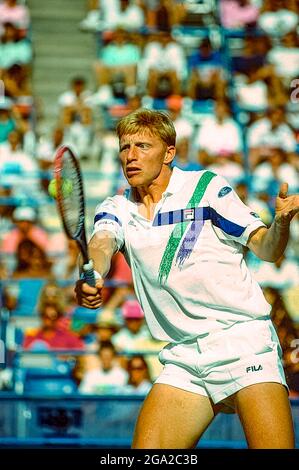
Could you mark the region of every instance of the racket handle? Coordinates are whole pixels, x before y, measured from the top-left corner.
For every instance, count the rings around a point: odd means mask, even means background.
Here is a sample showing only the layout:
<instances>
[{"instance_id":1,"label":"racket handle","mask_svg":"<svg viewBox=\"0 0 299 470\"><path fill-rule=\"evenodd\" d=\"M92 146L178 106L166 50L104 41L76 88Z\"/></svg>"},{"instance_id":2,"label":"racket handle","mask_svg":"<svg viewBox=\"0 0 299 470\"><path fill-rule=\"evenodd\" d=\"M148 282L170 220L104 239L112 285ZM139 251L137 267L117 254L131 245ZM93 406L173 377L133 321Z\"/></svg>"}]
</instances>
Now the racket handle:
<instances>
[{"instance_id":1,"label":"racket handle","mask_svg":"<svg viewBox=\"0 0 299 470\"><path fill-rule=\"evenodd\" d=\"M93 287L96 285L95 276L93 266L93 262L92 260L88 260L90 261L82 266L84 279L87 283L88 284Z\"/></svg>"}]
</instances>

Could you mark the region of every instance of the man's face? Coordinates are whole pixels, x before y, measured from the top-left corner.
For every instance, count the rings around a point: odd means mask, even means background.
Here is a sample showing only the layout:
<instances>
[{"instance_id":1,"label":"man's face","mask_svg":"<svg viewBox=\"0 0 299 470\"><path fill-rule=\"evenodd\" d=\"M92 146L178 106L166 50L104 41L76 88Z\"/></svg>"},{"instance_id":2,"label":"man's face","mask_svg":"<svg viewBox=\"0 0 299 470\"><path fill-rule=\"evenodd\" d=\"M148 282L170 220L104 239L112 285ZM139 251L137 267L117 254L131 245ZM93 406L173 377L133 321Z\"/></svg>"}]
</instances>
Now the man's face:
<instances>
[{"instance_id":1,"label":"man's face","mask_svg":"<svg viewBox=\"0 0 299 470\"><path fill-rule=\"evenodd\" d=\"M174 146L169 146L157 136L152 135L149 131L146 130L132 135L124 135L120 141L120 159L124 174L128 182L132 187L145 186L149 185L160 175L163 165L168 163L172 160L171 155L174 151Z\"/></svg>"}]
</instances>

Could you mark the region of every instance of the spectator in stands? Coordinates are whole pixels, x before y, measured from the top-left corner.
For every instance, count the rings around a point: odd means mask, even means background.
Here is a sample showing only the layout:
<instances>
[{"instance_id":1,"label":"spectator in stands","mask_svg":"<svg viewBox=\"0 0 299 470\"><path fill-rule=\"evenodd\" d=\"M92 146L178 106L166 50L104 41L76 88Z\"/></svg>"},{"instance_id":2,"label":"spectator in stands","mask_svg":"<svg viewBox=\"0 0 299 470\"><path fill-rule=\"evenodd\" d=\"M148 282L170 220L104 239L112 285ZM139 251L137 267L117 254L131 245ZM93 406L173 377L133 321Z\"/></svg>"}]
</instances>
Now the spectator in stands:
<instances>
[{"instance_id":1,"label":"spectator in stands","mask_svg":"<svg viewBox=\"0 0 299 470\"><path fill-rule=\"evenodd\" d=\"M267 0L263 2L258 20L258 26L263 30L270 36L282 36L292 30L297 26L298 22L298 11L294 11L294 2L291 0Z\"/></svg>"},{"instance_id":2,"label":"spectator in stands","mask_svg":"<svg viewBox=\"0 0 299 470\"><path fill-rule=\"evenodd\" d=\"M125 370L117 364L117 358L115 349L112 343L106 342L108 343L102 343L99 350L100 363L100 367L89 371L84 375L79 387L79 392L83 394L100 394L118 392L120 391L122 386L126 384L127 380L127 374Z\"/></svg>"},{"instance_id":3,"label":"spectator in stands","mask_svg":"<svg viewBox=\"0 0 299 470\"><path fill-rule=\"evenodd\" d=\"M7 99L1 99L0 106L0 144L4 143L8 141L8 136L12 130L13 131L17 126L17 124L13 116L12 111L12 102L11 100L6 98Z\"/></svg>"},{"instance_id":4,"label":"spectator in stands","mask_svg":"<svg viewBox=\"0 0 299 470\"><path fill-rule=\"evenodd\" d=\"M269 154L269 149L274 148L279 148L285 151L288 156L296 151L296 141L294 133L290 126L287 124L286 119L285 111L283 107L277 107L273 108L269 108L266 117L259 119L249 126L247 133L247 144L250 150L249 158L251 166L254 168L260 160Z\"/></svg>"},{"instance_id":5,"label":"spectator in stands","mask_svg":"<svg viewBox=\"0 0 299 470\"><path fill-rule=\"evenodd\" d=\"M90 6L90 10L85 19L81 21L80 26L83 30L92 31L112 31L119 27L121 27L128 31L139 30L144 24L144 16L142 8L132 0L110 0L109 2L102 0L94 0Z\"/></svg>"},{"instance_id":6,"label":"spectator in stands","mask_svg":"<svg viewBox=\"0 0 299 470\"><path fill-rule=\"evenodd\" d=\"M30 21L30 14L29 10L27 6L18 2L18 0L3 0L0 5L0 22L2 25L6 23L10 23L20 30L25 35L29 27Z\"/></svg>"},{"instance_id":7,"label":"spectator in stands","mask_svg":"<svg viewBox=\"0 0 299 470\"><path fill-rule=\"evenodd\" d=\"M13 272L12 277L15 279L27 279L36 278L38 279L51 277L51 268L52 264L48 258L45 251L36 243L29 239L22 239L19 243L17 247L16 256L16 266Z\"/></svg>"},{"instance_id":8,"label":"spectator in stands","mask_svg":"<svg viewBox=\"0 0 299 470\"><path fill-rule=\"evenodd\" d=\"M28 197L33 199L38 197L40 190L38 168L35 161L31 155L29 155L24 151L22 143L22 136L20 131L14 128L8 135L8 140L1 145L0 146L0 175L4 178L6 182L12 186L15 194Z\"/></svg>"},{"instance_id":9,"label":"spectator in stands","mask_svg":"<svg viewBox=\"0 0 299 470\"><path fill-rule=\"evenodd\" d=\"M98 369L101 367L99 356L94 354L81 354L83 355L78 355L75 360L75 364L72 371L72 375L78 387L81 383L84 377L88 372L93 370Z\"/></svg>"},{"instance_id":10,"label":"spectator in stands","mask_svg":"<svg viewBox=\"0 0 299 470\"><path fill-rule=\"evenodd\" d=\"M265 160L260 162L255 168L252 173L252 190L255 192L261 192L268 193L270 197L275 195L280 184L285 181L288 181L290 191L294 192L298 191L299 186L298 173L295 167L288 163L286 154L281 148L273 148L268 150L268 155Z\"/></svg>"},{"instance_id":11,"label":"spectator in stands","mask_svg":"<svg viewBox=\"0 0 299 470\"><path fill-rule=\"evenodd\" d=\"M141 52L139 46L132 43L129 35L124 29L118 28L113 33L112 40L109 44L105 45L102 49L95 65L95 69L98 83L101 85L106 84L111 82L111 77L116 73L120 73L124 74L126 85L126 87L135 87L136 83L136 75L137 65L140 59Z\"/></svg>"},{"instance_id":12,"label":"spectator in stands","mask_svg":"<svg viewBox=\"0 0 299 470\"><path fill-rule=\"evenodd\" d=\"M281 347L284 351L291 346L289 339L294 337L294 332L295 328L293 323L291 319L279 290L269 286L265 288L268 292L266 295L269 299L269 291L272 297L271 304L272 305L271 314L271 318L274 324L279 337Z\"/></svg>"},{"instance_id":13,"label":"spectator in stands","mask_svg":"<svg viewBox=\"0 0 299 470\"><path fill-rule=\"evenodd\" d=\"M283 355L283 364L286 375L287 382L290 390L289 393L290 397L295 397L299 396L299 376L298 345L298 326L293 322L285 303L284 299L281 297L279 289L268 285L263 288L264 293L267 300L272 305L271 313L271 317L276 329L281 344Z\"/></svg>"},{"instance_id":14,"label":"spectator in stands","mask_svg":"<svg viewBox=\"0 0 299 470\"><path fill-rule=\"evenodd\" d=\"M43 310L45 305L50 304L57 305L58 311L65 311L66 305L66 300L63 288L59 286L57 282L53 280L50 280L43 286L40 292L38 303L38 310L41 311Z\"/></svg>"},{"instance_id":15,"label":"spectator in stands","mask_svg":"<svg viewBox=\"0 0 299 470\"><path fill-rule=\"evenodd\" d=\"M188 59L188 68L191 74L189 90L189 95L191 98L199 100L204 99L215 99L223 98L225 95L225 90L226 84L224 76L223 60L219 50L213 48L213 46L209 37L204 37L200 43L198 49L193 52Z\"/></svg>"},{"instance_id":16,"label":"spectator in stands","mask_svg":"<svg viewBox=\"0 0 299 470\"><path fill-rule=\"evenodd\" d=\"M59 320L63 317L64 313L63 310L60 310L57 304L49 303L45 303L40 311L41 326L38 329L26 331L23 346L26 349L71 349L83 349L84 345L82 341L73 333L59 326Z\"/></svg>"},{"instance_id":17,"label":"spectator in stands","mask_svg":"<svg viewBox=\"0 0 299 470\"><path fill-rule=\"evenodd\" d=\"M20 39L18 30L13 24L9 23L4 23L4 30L3 34L1 38L0 47L0 73L2 69L9 69L12 65L17 64L24 66L28 65L32 59L32 49L30 43L27 39Z\"/></svg>"},{"instance_id":18,"label":"spectator in stands","mask_svg":"<svg viewBox=\"0 0 299 470\"><path fill-rule=\"evenodd\" d=\"M220 70L206 68L203 72L198 68L194 68L191 73L190 79L188 83L187 90L187 95L193 100L199 101L214 100L218 100L225 99L226 95L226 83L222 75Z\"/></svg>"},{"instance_id":19,"label":"spectator in stands","mask_svg":"<svg viewBox=\"0 0 299 470\"><path fill-rule=\"evenodd\" d=\"M241 49L230 54L232 69L233 72L244 74L246 75L252 68L257 69L264 66L266 63L266 55L271 48L271 42L268 36L262 35L247 34L244 38L243 45Z\"/></svg>"},{"instance_id":20,"label":"spectator in stands","mask_svg":"<svg viewBox=\"0 0 299 470\"><path fill-rule=\"evenodd\" d=\"M19 287L17 282L13 281L11 282L6 282L4 286L0 293L0 306L6 308L10 313L17 308L19 297ZM0 263L0 280L7 280L8 274L3 264Z\"/></svg>"},{"instance_id":21,"label":"spectator in stands","mask_svg":"<svg viewBox=\"0 0 299 470\"><path fill-rule=\"evenodd\" d=\"M73 145L77 153L80 158L88 157L87 153L90 146L91 146L94 134L94 126L92 110L88 101L91 95L90 91L86 89L86 79L80 76L72 78L69 90L60 95L58 102L61 109L60 114L60 119L63 132L63 137L58 135L53 135L53 144L56 145L62 137L64 142L65 143Z\"/></svg>"},{"instance_id":22,"label":"spectator in stands","mask_svg":"<svg viewBox=\"0 0 299 470\"><path fill-rule=\"evenodd\" d=\"M191 140L193 136L194 132L194 125L189 121L191 120L184 117L183 112L184 100L182 96L178 95L170 95L165 101L166 107L175 127L177 138L179 140L184 139Z\"/></svg>"},{"instance_id":23,"label":"spectator in stands","mask_svg":"<svg viewBox=\"0 0 299 470\"><path fill-rule=\"evenodd\" d=\"M222 0L219 2L220 6L220 11L221 23L225 28L234 30L237 29L243 29L244 27L253 26L255 25L258 18L259 12L259 8L250 1L252 0Z\"/></svg>"},{"instance_id":24,"label":"spectator in stands","mask_svg":"<svg viewBox=\"0 0 299 470\"><path fill-rule=\"evenodd\" d=\"M112 14L109 18L110 25L109 23L108 27L110 29L114 29L120 27L128 31L133 31L138 30L144 26L144 16L143 11L140 7L135 1L129 0L118 0L117 3L118 3L117 7L114 11L114 19Z\"/></svg>"},{"instance_id":25,"label":"spectator in stands","mask_svg":"<svg viewBox=\"0 0 299 470\"><path fill-rule=\"evenodd\" d=\"M173 166L180 168L181 170L188 171L197 171L203 168L196 162L190 160L190 151L191 143L190 145L191 140L189 138L185 137L183 138L178 139L176 146L177 150L175 158L172 165Z\"/></svg>"},{"instance_id":26,"label":"spectator in stands","mask_svg":"<svg viewBox=\"0 0 299 470\"><path fill-rule=\"evenodd\" d=\"M11 185L7 182L1 181L0 186L0 200L1 198L0 207L0 241L2 238L11 228L12 214L15 208L15 205L13 197L13 190Z\"/></svg>"},{"instance_id":27,"label":"spectator in stands","mask_svg":"<svg viewBox=\"0 0 299 470\"><path fill-rule=\"evenodd\" d=\"M47 233L41 228L37 224L37 215L35 210L31 207L21 206L17 207L13 213L13 220L15 224L15 228L14 228L3 237L1 249L4 253L12 254L15 253L20 242L25 239L28 239L40 246L46 252L48 243L49 242Z\"/></svg>"},{"instance_id":28,"label":"spectator in stands","mask_svg":"<svg viewBox=\"0 0 299 470\"><path fill-rule=\"evenodd\" d=\"M224 155L232 161L238 163L242 161L242 156L243 146L241 129L231 115L230 109L227 103L224 101L219 100L215 106L215 116L210 116L203 120L195 139L195 147L199 152L199 163L204 166L214 163L217 163L217 157L222 154Z\"/></svg>"},{"instance_id":29,"label":"spectator in stands","mask_svg":"<svg viewBox=\"0 0 299 470\"><path fill-rule=\"evenodd\" d=\"M126 325L117 333L113 336L113 343L118 352L135 352L146 349L147 343L151 340L151 336L147 327L144 321L144 314L137 299L132 298L125 301L121 308L123 317Z\"/></svg>"},{"instance_id":30,"label":"spectator in stands","mask_svg":"<svg viewBox=\"0 0 299 470\"><path fill-rule=\"evenodd\" d=\"M157 97L157 91L161 85L161 80L169 80L169 91L162 96L164 98L172 94L180 94L183 82L187 77L187 65L185 52L183 47L174 39L169 31L160 31L150 37L144 49L143 54L138 66L138 78L146 87L148 94L153 97Z\"/></svg>"},{"instance_id":31,"label":"spectator in stands","mask_svg":"<svg viewBox=\"0 0 299 470\"><path fill-rule=\"evenodd\" d=\"M67 108L74 112L80 116L81 111L86 105L86 101L91 94L91 92L86 89L86 79L80 76L76 76L71 80L69 89L60 95L58 99L58 103L61 108Z\"/></svg>"},{"instance_id":32,"label":"spectator in stands","mask_svg":"<svg viewBox=\"0 0 299 470\"><path fill-rule=\"evenodd\" d=\"M284 106L287 102L288 98L281 80L276 74L273 66L266 66L258 68L253 64L251 64L246 73L246 75L240 75L235 79L236 99L241 109L252 113L265 112L270 107Z\"/></svg>"},{"instance_id":33,"label":"spectator in stands","mask_svg":"<svg viewBox=\"0 0 299 470\"><path fill-rule=\"evenodd\" d=\"M179 25L183 20L187 13L186 7L182 1L172 0L159 0L161 1L154 0L150 0L146 2L148 7L147 12L147 26L152 27L158 30L165 31L169 31L175 26Z\"/></svg>"},{"instance_id":34,"label":"spectator in stands","mask_svg":"<svg viewBox=\"0 0 299 470\"><path fill-rule=\"evenodd\" d=\"M225 178L233 187L245 178L245 172L243 166L238 162L234 161L230 158L230 154L224 151L219 153L217 157L213 163L207 166L208 169Z\"/></svg>"},{"instance_id":35,"label":"spectator in stands","mask_svg":"<svg viewBox=\"0 0 299 470\"><path fill-rule=\"evenodd\" d=\"M97 330L96 328L98 344L104 343L108 341L113 342L113 336L120 330L122 325L120 321L117 317L114 311L104 308L100 314L97 323Z\"/></svg>"},{"instance_id":36,"label":"spectator in stands","mask_svg":"<svg viewBox=\"0 0 299 470\"><path fill-rule=\"evenodd\" d=\"M56 126L53 130L51 137L41 136L37 142L36 155L39 167L42 171L41 178L41 186L48 195L48 189L49 183L52 178L53 162L55 153L58 147L64 143L64 130L62 126Z\"/></svg>"},{"instance_id":37,"label":"spectator in stands","mask_svg":"<svg viewBox=\"0 0 299 470\"><path fill-rule=\"evenodd\" d=\"M120 72L115 72L108 78L108 82L100 85L96 92L90 97L89 102L93 107L100 106L103 110L110 109L117 105L124 104L126 107L127 97L128 99L126 88L126 79L124 73ZM104 122L104 127L109 128L111 127Z\"/></svg>"},{"instance_id":38,"label":"spectator in stands","mask_svg":"<svg viewBox=\"0 0 299 470\"><path fill-rule=\"evenodd\" d=\"M73 107L64 107L62 115L62 124L64 131L64 140L66 144L73 146L79 158L85 159L89 159L89 148L91 147L94 135L94 125L93 114L91 108L87 106L83 106L79 112L71 108Z\"/></svg>"},{"instance_id":39,"label":"spectator in stands","mask_svg":"<svg viewBox=\"0 0 299 470\"><path fill-rule=\"evenodd\" d=\"M62 127L54 127L53 131L49 140L46 138L42 137L39 142L37 149L37 158L39 159L41 168L43 169L47 169L51 167L53 163L55 152L59 146L63 144L64 135L64 131Z\"/></svg>"},{"instance_id":40,"label":"spectator in stands","mask_svg":"<svg viewBox=\"0 0 299 470\"><path fill-rule=\"evenodd\" d=\"M129 359L127 365L128 377L128 381L126 385L122 388L122 393L126 393L146 395L152 387L152 383L150 378L150 374L148 365L143 355L135 355Z\"/></svg>"},{"instance_id":41,"label":"spectator in stands","mask_svg":"<svg viewBox=\"0 0 299 470\"><path fill-rule=\"evenodd\" d=\"M32 94L29 83L28 78L28 73L26 69L19 64L13 64L11 67L3 71L2 75L2 79L4 84L5 94L8 98L14 99L26 96L31 96Z\"/></svg>"},{"instance_id":42,"label":"spectator in stands","mask_svg":"<svg viewBox=\"0 0 299 470\"><path fill-rule=\"evenodd\" d=\"M289 87L291 80L299 76L299 40L297 31L294 30L287 33L281 40L281 44L274 44L270 50L267 55L267 60L269 63L274 65L276 73L283 80L287 87Z\"/></svg>"},{"instance_id":43,"label":"spectator in stands","mask_svg":"<svg viewBox=\"0 0 299 470\"><path fill-rule=\"evenodd\" d=\"M210 70L213 69L217 69L222 68L223 64L222 56L219 50L213 48L211 41L209 37L203 38L198 47L194 52L192 52L188 58L188 67L191 72L194 68L199 68L199 70L203 71L206 69Z\"/></svg>"}]
</instances>

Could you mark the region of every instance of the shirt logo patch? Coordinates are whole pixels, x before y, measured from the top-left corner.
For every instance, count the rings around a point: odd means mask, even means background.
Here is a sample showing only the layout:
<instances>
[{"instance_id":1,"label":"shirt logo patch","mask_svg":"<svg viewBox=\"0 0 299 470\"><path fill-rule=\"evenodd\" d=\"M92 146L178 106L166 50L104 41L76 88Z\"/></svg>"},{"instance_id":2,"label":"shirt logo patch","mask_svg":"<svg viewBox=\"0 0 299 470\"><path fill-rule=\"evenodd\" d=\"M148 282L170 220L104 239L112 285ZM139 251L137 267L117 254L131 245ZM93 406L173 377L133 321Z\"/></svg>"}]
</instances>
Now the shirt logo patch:
<instances>
[{"instance_id":1,"label":"shirt logo patch","mask_svg":"<svg viewBox=\"0 0 299 470\"><path fill-rule=\"evenodd\" d=\"M193 221L194 219L195 213L194 209L184 209L183 212L183 221Z\"/></svg>"},{"instance_id":2,"label":"shirt logo patch","mask_svg":"<svg viewBox=\"0 0 299 470\"><path fill-rule=\"evenodd\" d=\"M218 193L218 196L219 198L224 197L224 196L232 191L232 188L228 186L223 187Z\"/></svg>"},{"instance_id":3,"label":"shirt logo patch","mask_svg":"<svg viewBox=\"0 0 299 470\"><path fill-rule=\"evenodd\" d=\"M255 212L250 212L250 216L251 215L256 218L260 218L260 216Z\"/></svg>"}]
</instances>

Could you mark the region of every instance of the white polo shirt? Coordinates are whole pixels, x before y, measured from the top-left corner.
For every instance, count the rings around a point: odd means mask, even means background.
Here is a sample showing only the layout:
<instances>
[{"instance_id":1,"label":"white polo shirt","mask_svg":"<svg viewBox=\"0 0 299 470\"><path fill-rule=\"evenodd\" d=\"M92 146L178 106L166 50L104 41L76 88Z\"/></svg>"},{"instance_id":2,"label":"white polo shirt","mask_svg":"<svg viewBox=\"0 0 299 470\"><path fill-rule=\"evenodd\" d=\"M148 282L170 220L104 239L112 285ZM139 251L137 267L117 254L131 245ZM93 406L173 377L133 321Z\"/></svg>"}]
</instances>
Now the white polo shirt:
<instances>
[{"instance_id":1,"label":"white polo shirt","mask_svg":"<svg viewBox=\"0 0 299 470\"><path fill-rule=\"evenodd\" d=\"M266 301L258 284L253 279L243 257L243 247L246 243L251 232L264 225L259 216L242 203L225 179L209 171L183 171L174 167L169 184L156 207L153 220L148 220L138 213L138 205L133 199L131 190L127 190L125 194L108 198L96 208L94 227L94 233L103 230L111 231L132 269L135 291L146 317L150 331L155 338L175 342L182 342L198 336L205 336L213 331L227 328L235 323L268 316L271 308Z\"/></svg>"}]
</instances>

